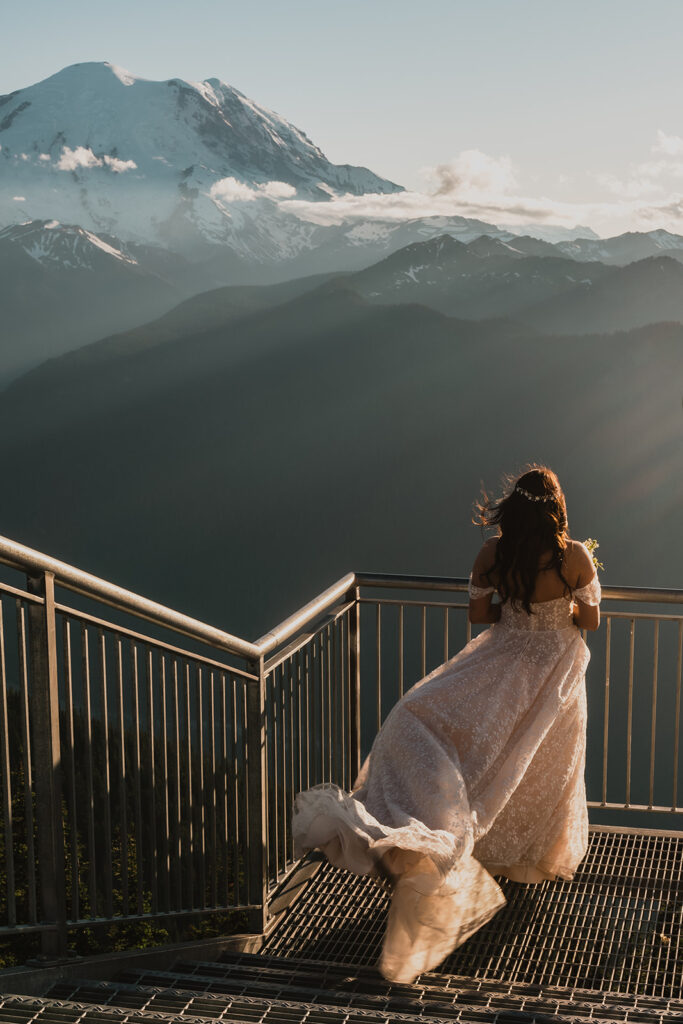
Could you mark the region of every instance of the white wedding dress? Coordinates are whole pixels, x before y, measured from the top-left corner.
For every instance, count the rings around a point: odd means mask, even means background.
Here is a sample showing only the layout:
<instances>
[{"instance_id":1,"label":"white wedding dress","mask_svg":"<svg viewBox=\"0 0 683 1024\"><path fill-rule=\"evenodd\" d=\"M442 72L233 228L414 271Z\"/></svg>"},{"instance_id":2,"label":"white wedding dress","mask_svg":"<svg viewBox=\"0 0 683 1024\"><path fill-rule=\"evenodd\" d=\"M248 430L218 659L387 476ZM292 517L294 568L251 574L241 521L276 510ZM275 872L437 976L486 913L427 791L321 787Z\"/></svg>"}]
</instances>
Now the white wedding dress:
<instances>
[{"instance_id":1,"label":"white wedding dress","mask_svg":"<svg viewBox=\"0 0 683 1024\"><path fill-rule=\"evenodd\" d=\"M291 827L297 856L319 847L331 863L359 874L375 874L380 857L395 878L379 969L387 979L406 983L435 966L499 910L506 900L492 875L499 874L524 883L558 877L569 880L586 852L588 827L584 779L586 728L585 673L590 654L573 620L570 597L532 604L532 615L504 603L499 621L470 641L458 654L413 686L390 711L349 794L329 782L296 794ZM583 602L597 606L601 588L596 578L573 594ZM493 591L469 586L475 599Z\"/></svg>"}]
</instances>

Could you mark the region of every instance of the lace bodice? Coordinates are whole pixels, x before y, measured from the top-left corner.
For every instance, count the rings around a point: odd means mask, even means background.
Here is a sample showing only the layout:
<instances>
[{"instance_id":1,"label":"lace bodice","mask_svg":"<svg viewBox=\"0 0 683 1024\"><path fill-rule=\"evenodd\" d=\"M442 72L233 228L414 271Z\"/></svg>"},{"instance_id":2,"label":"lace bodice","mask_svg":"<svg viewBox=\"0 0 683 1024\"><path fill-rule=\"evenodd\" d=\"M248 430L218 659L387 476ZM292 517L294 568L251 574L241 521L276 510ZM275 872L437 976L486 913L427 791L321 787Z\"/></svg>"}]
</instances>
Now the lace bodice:
<instances>
[{"instance_id":1,"label":"lace bodice","mask_svg":"<svg viewBox=\"0 0 683 1024\"><path fill-rule=\"evenodd\" d=\"M532 614L528 614L523 607L514 607L508 602L504 603L501 610L500 625L506 628L528 631L542 631L566 629L574 626L572 614L572 600L576 598L586 604L593 605L600 604L601 588L596 574L587 585L574 591L572 596L564 596L542 602L531 602ZM470 576L469 589L469 597L476 599L494 593L494 588L481 588L473 585Z\"/></svg>"}]
</instances>

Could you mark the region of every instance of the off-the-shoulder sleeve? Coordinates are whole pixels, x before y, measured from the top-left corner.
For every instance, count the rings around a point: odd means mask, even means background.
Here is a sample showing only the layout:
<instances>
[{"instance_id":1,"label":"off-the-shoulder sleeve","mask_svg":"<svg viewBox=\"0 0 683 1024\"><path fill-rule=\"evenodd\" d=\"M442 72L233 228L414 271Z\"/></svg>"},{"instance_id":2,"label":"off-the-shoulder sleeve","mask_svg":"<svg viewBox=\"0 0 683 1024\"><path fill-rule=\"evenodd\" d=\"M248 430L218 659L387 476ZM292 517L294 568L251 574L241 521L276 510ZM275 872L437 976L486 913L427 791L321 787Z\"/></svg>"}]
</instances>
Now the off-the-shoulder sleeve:
<instances>
[{"instance_id":1,"label":"off-the-shoulder sleeve","mask_svg":"<svg viewBox=\"0 0 683 1024\"><path fill-rule=\"evenodd\" d=\"M574 590L573 596L582 602L589 605L599 605L601 598L601 587L596 573L592 579L588 584L581 588Z\"/></svg>"},{"instance_id":2,"label":"off-the-shoulder sleeve","mask_svg":"<svg viewBox=\"0 0 683 1024\"><path fill-rule=\"evenodd\" d=\"M470 573L468 588L468 593L470 598L475 600L493 593L495 589L494 587L483 588L475 586L472 582L472 577Z\"/></svg>"}]
</instances>

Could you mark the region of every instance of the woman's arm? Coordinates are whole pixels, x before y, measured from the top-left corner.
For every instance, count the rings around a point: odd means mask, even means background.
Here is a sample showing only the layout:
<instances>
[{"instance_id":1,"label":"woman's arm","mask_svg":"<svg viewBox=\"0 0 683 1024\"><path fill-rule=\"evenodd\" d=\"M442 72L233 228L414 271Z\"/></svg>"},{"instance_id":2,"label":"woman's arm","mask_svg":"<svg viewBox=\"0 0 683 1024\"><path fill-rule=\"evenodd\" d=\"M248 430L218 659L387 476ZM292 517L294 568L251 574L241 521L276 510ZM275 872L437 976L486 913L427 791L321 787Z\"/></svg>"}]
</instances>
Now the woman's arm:
<instances>
[{"instance_id":1,"label":"woman's arm","mask_svg":"<svg viewBox=\"0 0 683 1024\"><path fill-rule=\"evenodd\" d=\"M595 605L587 605L578 600L574 603L573 614L573 619L574 623L577 627L591 631L597 630L600 624L600 615L599 606Z\"/></svg>"},{"instance_id":2,"label":"woman's arm","mask_svg":"<svg viewBox=\"0 0 683 1024\"><path fill-rule=\"evenodd\" d=\"M483 596L470 598L468 612L469 621L473 624L491 624L499 621L501 614L501 604L492 602L493 592ZM475 560L472 571L472 585L487 590L492 585L484 574L494 565L495 549L498 538L492 538L484 544Z\"/></svg>"},{"instance_id":3,"label":"woman's arm","mask_svg":"<svg viewBox=\"0 0 683 1024\"><path fill-rule=\"evenodd\" d=\"M590 554L583 544L574 542L572 573L575 574L576 582L574 589L580 589L588 585L595 576L596 571ZM579 628L594 631L598 629L600 622L600 614L599 605L588 604L575 597L573 611L573 622Z\"/></svg>"}]
</instances>

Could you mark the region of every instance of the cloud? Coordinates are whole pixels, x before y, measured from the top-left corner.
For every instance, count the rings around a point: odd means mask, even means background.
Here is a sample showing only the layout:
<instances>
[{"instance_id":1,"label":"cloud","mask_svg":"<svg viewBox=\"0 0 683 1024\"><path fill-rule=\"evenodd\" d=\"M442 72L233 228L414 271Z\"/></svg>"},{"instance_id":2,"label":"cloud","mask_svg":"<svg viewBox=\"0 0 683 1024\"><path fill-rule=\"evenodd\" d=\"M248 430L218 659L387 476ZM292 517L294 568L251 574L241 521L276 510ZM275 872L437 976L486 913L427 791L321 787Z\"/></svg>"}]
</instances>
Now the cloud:
<instances>
[{"instance_id":1,"label":"cloud","mask_svg":"<svg viewBox=\"0 0 683 1024\"><path fill-rule=\"evenodd\" d=\"M659 128L655 142L650 148L652 159L630 164L625 178L609 173L593 174L594 179L612 194L625 199L643 199L664 193L674 179L683 178L683 137L668 135Z\"/></svg>"},{"instance_id":2,"label":"cloud","mask_svg":"<svg viewBox=\"0 0 683 1024\"><path fill-rule=\"evenodd\" d=\"M67 146L63 146L62 154L57 164L57 168L66 171L72 171L79 167L89 167L102 166L102 161L88 148L79 146L72 150Z\"/></svg>"},{"instance_id":3,"label":"cloud","mask_svg":"<svg viewBox=\"0 0 683 1024\"><path fill-rule=\"evenodd\" d=\"M209 194L212 199L219 201L223 203L252 201L257 198L257 194L254 189L232 177L226 177L214 183L210 189Z\"/></svg>"},{"instance_id":4,"label":"cloud","mask_svg":"<svg viewBox=\"0 0 683 1024\"><path fill-rule=\"evenodd\" d=\"M424 168L422 174L435 182L434 195L455 195L459 197L513 192L518 186L517 179L511 159L507 156L496 158L488 155L477 149L464 151L448 163L439 164L432 168Z\"/></svg>"},{"instance_id":5,"label":"cloud","mask_svg":"<svg viewBox=\"0 0 683 1024\"><path fill-rule=\"evenodd\" d=\"M683 156L683 138L679 136L668 135L658 128L657 135L657 141L652 148L652 152L668 156Z\"/></svg>"},{"instance_id":6,"label":"cloud","mask_svg":"<svg viewBox=\"0 0 683 1024\"><path fill-rule=\"evenodd\" d=\"M296 188L287 183L279 181L271 181L257 186L258 190L264 195L273 199L281 199L290 198L296 195Z\"/></svg>"},{"instance_id":7,"label":"cloud","mask_svg":"<svg viewBox=\"0 0 683 1024\"><path fill-rule=\"evenodd\" d=\"M226 177L214 183L209 190L209 194L212 199L221 203L242 202L248 202L264 198L275 200L284 200L296 195L296 189L288 183L277 181L271 181L258 184L253 188L233 177Z\"/></svg>"},{"instance_id":8,"label":"cloud","mask_svg":"<svg viewBox=\"0 0 683 1024\"><path fill-rule=\"evenodd\" d=\"M105 164L113 171L117 173L122 173L128 170L137 169L137 164L132 159L124 161L117 158L105 155L103 159Z\"/></svg>"},{"instance_id":9,"label":"cloud","mask_svg":"<svg viewBox=\"0 0 683 1024\"><path fill-rule=\"evenodd\" d=\"M532 186L524 189L510 156L494 156L475 149L465 150L448 162L420 169L426 188L392 193L343 194L331 192L329 200L324 202L298 198L293 187L279 181L250 186L232 177L225 178L213 184L209 194L219 206L267 199L277 204L282 212L293 215L308 223L324 226L343 225L360 231L368 220L376 227L425 218L442 218L444 230L448 230L448 218L466 218L513 229L534 224L574 229L578 225L587 224L603 235L617 234L627 230L651 230L656 226L683 233L683 199L675 186L683 176L683 139L659 131L645 160L631 165L623 177L609 173L594 173L589 176L606 190L605 197L581 201L563 200L545 195L533 195ZM566 179L561 175L557 183L564 184Z\"/></svg>"},{"instance_id":10,"label":"cloud","mask_svg":"<svg viewBox=\"0 0 683 1024\"><path fill-rule=\"evenodd\" d=\"M41 153L39 156L39 160L43 162L49 162L51 158L49 153Z\"/></svg>"},{"instance_id":11,"label":"cloud","mask_svg":"<svg viewBox=\"0 0 683 1024\"><path fill-rule=\"evenodd\" d=\"M16 201L23 202L21 201L26 201L26 197L24 196L13 196L13 200Z\"/></svg>"},{"instance_id":12,"label":"cloud","mask_svg":"<svg viewBox=\"0 0 683 1024\"><path fill-rule=\"evenodd\" d=\"M107 166L110 170L119 173L138 168L134 160L122 160L116 157L106 155L101 159L94 154L91 149L79 146L72 150L68 146L64 146L59 160L56 165L59 170L72 171L79 167L88 168Z\"/></svg>"}]
</instances>

